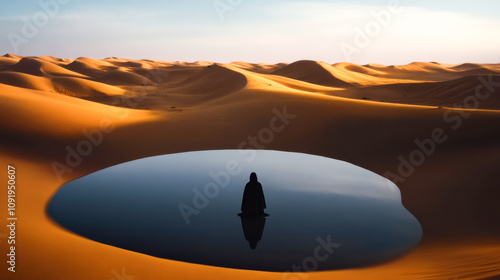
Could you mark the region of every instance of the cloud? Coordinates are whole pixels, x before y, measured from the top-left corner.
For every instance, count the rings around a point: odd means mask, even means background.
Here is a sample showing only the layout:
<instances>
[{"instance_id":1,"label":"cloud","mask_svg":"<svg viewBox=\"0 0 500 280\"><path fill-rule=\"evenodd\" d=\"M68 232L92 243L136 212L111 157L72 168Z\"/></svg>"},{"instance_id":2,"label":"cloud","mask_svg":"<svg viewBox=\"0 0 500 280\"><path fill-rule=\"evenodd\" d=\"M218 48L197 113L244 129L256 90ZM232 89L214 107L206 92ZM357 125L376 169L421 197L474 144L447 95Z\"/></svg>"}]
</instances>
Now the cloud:
<instances>
[{"instance_id":1,"label":"cloud","mask_svg":"<svg viewBox=\"0 0 500 280\"><path fill-rule=\"evenodd\" d=\"M113 9L108 8L93 9L89 7L68 12L54 18L28 43L21 45L19 55L50 55L73 58L80 56L89 56L99 58L107 56L120 56L132 58L146 58L166 60L206 60L222 62L241 60L252 62L290 62L301 59L314 59L333 63L347 60L341 48L342 43L353 45L358 30L365 30L367 25L377 23L373 14L388 10L386 6L342 3L293 1L289 2L244 2L227 13L221 22L212 6L180 12L143 7L139 9L129 6ZM369 36L369 42L350 57L352 62L361 63L403 64L416 60L455 63L466 62L497 62L500 57L499 44L500 19L482 17L455 12L437 11L411 5L399 13L391 13L390 22L374 36ZM0 18L0 42L3 47L10 45L5 35L10 31L18 32L24 23L20 17Z\"/></svg>"}]
</instances>

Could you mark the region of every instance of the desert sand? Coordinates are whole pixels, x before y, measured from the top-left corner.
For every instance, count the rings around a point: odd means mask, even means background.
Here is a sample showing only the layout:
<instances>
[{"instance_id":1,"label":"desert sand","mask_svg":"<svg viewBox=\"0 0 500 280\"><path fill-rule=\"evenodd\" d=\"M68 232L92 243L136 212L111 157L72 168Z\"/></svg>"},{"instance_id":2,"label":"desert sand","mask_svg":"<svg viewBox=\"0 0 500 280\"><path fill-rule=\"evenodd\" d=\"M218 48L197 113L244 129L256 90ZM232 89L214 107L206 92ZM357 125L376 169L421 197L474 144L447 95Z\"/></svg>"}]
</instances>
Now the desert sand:
<instances>
[{"instance_id":1,"label":"desert sand","mask_svg":"<svg viewBox=\"0 0 500 280\"><path fill-rule=\"evenodd\" d=\"M500 200L500 64L472 64L412 63L404 66L362 65L309 61L275 64L237 62L228 64L205 62L172 62L115 58L98 59L80 58L74 60L51 57L25 57L7 54L0 58L0 152L3 169L9 164L17 169L17 271L12 279L127 279L119 276L128 275L140 279L493 279L500 279L500 212L497 205ZM64 183L103 168L131 160L156 155L197 150L256 148L309 153L347 161L395 180L401 191L403 204L422 224L424 237L416 249L398 260L381 265L357 269L290 274L228 269L161 259L95 242L72 233L56 224L45 212L52 197ZM268 127L275 114L272 109L294 116L286 127L269 138L259 138L259 132ZM401 159L410 161L422 148L415 143L434 138L439 131L441 140L430 145L423 159L414 159L413 171L400 168ZM7 242L0 236L0 252L7 252ZM83 151L78 160L68 154L79 149ZM0 273L2 279L13 275L4 268ZM0 193L0 200L7 201L6 189ZM84 141L92 144L90 150L82 146ZM257 137L257 143L251 144L248 137ZM2 210L1 220L6 221L6 211ZM6 256L2 253L1 259L4 267Z\"/></svg>"}]
</instances>

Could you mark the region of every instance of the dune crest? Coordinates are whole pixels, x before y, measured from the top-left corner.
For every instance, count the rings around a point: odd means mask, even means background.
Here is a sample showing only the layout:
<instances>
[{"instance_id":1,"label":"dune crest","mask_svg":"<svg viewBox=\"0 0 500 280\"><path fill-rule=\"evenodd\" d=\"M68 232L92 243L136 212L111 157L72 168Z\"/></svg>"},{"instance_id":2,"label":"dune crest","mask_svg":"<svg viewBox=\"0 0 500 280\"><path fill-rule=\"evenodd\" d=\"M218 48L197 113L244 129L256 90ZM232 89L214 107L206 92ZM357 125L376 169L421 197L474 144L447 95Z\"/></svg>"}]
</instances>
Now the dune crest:
<instances>
[{"instance_id":1,"label":"dune crest","mask_svg":"<svg viewBox=\"0 0 500 280\"><path fill-rule=\"evenodd\" d=\"M331 66L325 63L321 62L303 60L295 62L273 72L272 74L277 75L284 76L290 78L307 82L324 86L337 87L348 87L352 86L352 85L339 79L332 75L332 71Z\"/></svg>"},{"instance_id":2,"label":"dune crest","mask_svg":"<svg viewBox=\"0 0 500 280\"><path fill-rule=\"evenodd\" d=\"M249 63L240 61L226 64L211 63L206 61L184 62L157 61L144 59L135 60L113 57L98 59L83 57L71 60L47 56L37 57L24 57L11 54L6 54L0 58L0 83L23 88L62 94L108 104L114 102L107 97L136 98L139 94L142 100L137 108L159 109L184 108L230 96L244 89L292 94L319 94L361 100L368 102L386 102L409 105L444 106L452 106L472 93L480 75L487 77L492 76L495 81L500 73L500 64L482 64L466 63L458 65L443 64L436 62L414 62L407 65L387 66L376 64L358 65L351 63L338 63L332 64L308 60L303 60L288 64ZM500 103L494 97L481 103L480 108L500 110Z\"/></svg>"},{"instance_id":3,"label":"dune crest","mask_svg":"<svg viewBox=\"0 0 500 280\"><path fill-rule=\"evenodd\" d=\"M38 58L24 57L17 63L4 69L5 71L19 72L33 75L38 76L63 76L84 77L84 75L65 69L57 64Z\"/></svg>"}]
</instances>

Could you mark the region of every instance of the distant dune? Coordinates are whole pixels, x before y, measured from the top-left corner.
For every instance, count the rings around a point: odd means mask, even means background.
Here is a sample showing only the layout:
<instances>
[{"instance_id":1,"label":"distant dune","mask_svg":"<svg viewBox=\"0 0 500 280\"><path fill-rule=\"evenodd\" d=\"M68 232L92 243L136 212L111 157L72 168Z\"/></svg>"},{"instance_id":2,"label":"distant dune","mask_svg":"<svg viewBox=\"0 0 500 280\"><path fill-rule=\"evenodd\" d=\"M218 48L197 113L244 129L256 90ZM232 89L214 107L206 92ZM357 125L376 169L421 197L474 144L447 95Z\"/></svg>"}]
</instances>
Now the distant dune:
<instances>
[{"instance_id":1,"label":"distant dune","mask_svg":"<svg viewBox=\"0 0 500 280\"><path fill-rule=\"evenodd\" d=\"M397 66L306 61L275 64L236 62L225 64L202 61L176 62L115 58L95 59L82 57L72 60L47 56L29 57L7 54L0 58L0 153L3 166L10 164L17 167L20 224L18 256L23 268L16 272L19 279L112 279L110 272L125 269L127 274L142 279L440 279L500 279L500 214L498 210L500 173L500 64L468 64L452 65L435 62L419 62ZM53 222L45 212L52 197L65 182L113 165L144 157L186 151L217 149L235 149L240 147L301 152L344 160L395 180L401 191L403 204L422 224L424 234L421 244L409 254L391 263L359 269L286 275L277 273L228 269L164 260L98 243L71 233ZM267 130L277 113L294 115L283 129ZM446 140L437 142L433 140L439 131ZM262 131L273 132L272 137L262 138ZM0 242L1 252L6 251L6 242ZM0 199L6 201L6 192L1 192Z\"/></svg>"},{"instance_id":2,"label":"distant dune","mask_svg":"<svg viewBox=\"0 0 500 280\"><path fill-rule=\"evenodd\" d=\"M197 104L218 98L222 98L225 94L234 93L241 89L286 90L317 93L339 97L406 104L451 107L465 95L470 93L479 75L492 75L495 81L500 75L500 64L478 64L468 63L457 65L417 62L400 66L387 66L371 64L362 66L349 63L339 63L331 65L323 62L309 61L299 61L289 64L255 64L243 62L236 62L229 64L214 64L202 61L194 62L165 62L146 60L131 60L116 58L96 59L81 57L74 60L61 59L52 57L23 57L11 54L7 54L0 58L0 82L11 86L60 93L92 100L94 96L101 102L106 102L105 96L127 95L138 91L137 86L142 86L143 102L150 109ZM499 99L495 97L480 104L480 108L491 109L500 109ZM162 95L161 99L157 98L158 94Z\"/></svg>"}]
</instances>

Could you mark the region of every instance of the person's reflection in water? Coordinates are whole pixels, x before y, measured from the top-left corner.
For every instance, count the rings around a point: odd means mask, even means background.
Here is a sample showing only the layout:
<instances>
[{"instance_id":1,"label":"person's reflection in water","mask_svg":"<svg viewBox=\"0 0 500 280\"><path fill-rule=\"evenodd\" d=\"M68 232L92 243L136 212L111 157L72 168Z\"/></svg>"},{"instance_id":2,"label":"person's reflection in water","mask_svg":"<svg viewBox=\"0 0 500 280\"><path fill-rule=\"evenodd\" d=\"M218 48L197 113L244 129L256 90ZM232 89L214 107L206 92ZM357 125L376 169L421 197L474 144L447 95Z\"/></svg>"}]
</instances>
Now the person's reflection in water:
<instances>
[{"instance_id":1,"label":"person's reflection in water","mask_svg":"<svg viewBox=\"0 0 500 280\"><path fill-rule=\"evenodd\" d=\"M251 249L256 249L257 243L261 240L263 233L265 225L266 219L265 217L254 217L250 216L240 215L243 230L245 239L248 241Z\"/></svg>"},{"instance_id":2,"label":"person's reflection in water","mask_svg":"<svg viewBox=\"0 0 500 280\"><path fill-rule=\"evenodd\" d=\"M262 185L258 182L256 173L252 172L250 176L250 181L246 185L244 191L241 208L242 213L238 214L241 218L242 226L245 238L249 243L251 249L255 249L257 247L257 243L261 240L266 221L265 217L269 215L264 212L266 205L265 199L262 187Z\"/></svg>"}]
</instances>

